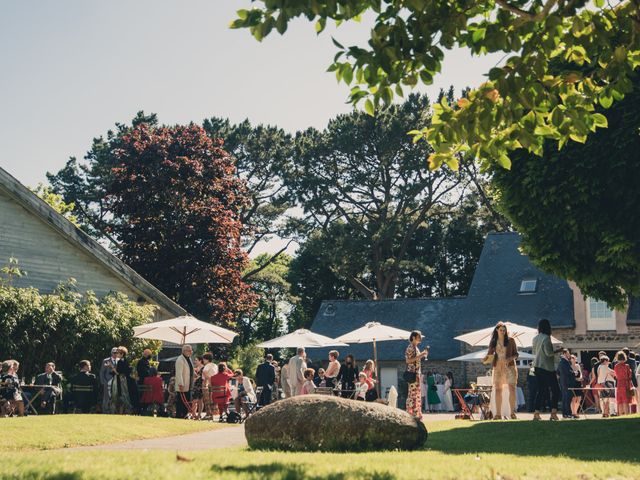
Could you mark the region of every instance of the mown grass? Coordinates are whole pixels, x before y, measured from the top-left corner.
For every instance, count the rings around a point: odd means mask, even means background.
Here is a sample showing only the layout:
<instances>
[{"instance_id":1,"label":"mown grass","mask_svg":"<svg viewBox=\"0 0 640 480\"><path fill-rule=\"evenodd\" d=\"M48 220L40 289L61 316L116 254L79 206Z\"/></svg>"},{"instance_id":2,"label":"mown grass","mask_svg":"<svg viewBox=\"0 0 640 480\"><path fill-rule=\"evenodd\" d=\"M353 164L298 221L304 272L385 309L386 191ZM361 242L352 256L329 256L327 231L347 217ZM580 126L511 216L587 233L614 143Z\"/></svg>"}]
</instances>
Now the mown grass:
<instances>
[{"instance_id":1,"label":"mown grass","mask_svg":"<svg viewBox=\"0 0 640 480\"><path fill-rule=\"evenodd\" d=\"M12 479L50 479L61 480L135 478L165 479L170 478L208 479L341 480L470 479L512 480L517 479L640 479L640 456L637 451L640 440L640 416L615 419L533 423L524 421L475 423L456 421L429 424L430 432L427 449L415 452L322 453L299 453L268 451L255 451L239 448L180 453L163 451L147 452L68 451L44 452L0 453L0 477Z\"/></svg>"},{"instance_id":2,"label":"mown grass","mask_svg":"<svg viewBox=\"0 0 640 480\"><path fill-rule=\"evenodd\" d=\"M0 430L3 440L0 444L0 451L44 450L122 442L132 440L163 437L191 433L220 427L218 423L175 420L176 419L131 416L101 415L47 415L0 419Z\"/></svg>"}]
</instances>

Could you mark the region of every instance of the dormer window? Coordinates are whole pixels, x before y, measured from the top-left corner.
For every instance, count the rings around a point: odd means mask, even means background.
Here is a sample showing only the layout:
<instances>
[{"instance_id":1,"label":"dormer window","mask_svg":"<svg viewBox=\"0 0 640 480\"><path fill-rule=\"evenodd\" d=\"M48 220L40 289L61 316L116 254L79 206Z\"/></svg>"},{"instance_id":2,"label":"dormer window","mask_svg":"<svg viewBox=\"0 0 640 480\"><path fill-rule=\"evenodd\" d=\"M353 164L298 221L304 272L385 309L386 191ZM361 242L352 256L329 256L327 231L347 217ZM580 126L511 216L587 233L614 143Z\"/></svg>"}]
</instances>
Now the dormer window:
<instances>
[{"instance_id":1,"label":"dormer window","mask_svg":"<svg viewBox=\"0 0 640 480\"><path fill-rule=\"evenodd\" d=\"M525 279L521 281L521 283L519 293L523 293L528 294L536 293L537 289L537 279Z\"/></svg>"}]
</instances>

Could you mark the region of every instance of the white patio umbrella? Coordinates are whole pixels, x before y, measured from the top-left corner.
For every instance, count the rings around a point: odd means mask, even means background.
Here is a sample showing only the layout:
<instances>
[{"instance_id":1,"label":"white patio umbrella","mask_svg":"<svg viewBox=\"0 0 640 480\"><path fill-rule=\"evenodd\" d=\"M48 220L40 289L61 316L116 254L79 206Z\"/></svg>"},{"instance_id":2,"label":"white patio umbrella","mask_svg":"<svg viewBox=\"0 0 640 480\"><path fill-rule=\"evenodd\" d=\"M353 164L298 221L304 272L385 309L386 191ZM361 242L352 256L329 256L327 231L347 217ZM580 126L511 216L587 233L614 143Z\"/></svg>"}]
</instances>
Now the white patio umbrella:
<instances>
[{"instance_id":1,"label":"white patio umbrella","mask_svg":"<svg viewBox=\"0 0 640 480\"><path fill-rule=\"evenodd\" d=\"M504 322L507 327L508 334L515 340L517 345L522 348L527 348L531 347L533 338L538 334L537 329L508 322ZM455 339L469 344L473 346L489 346L491 338L495 325L489 327L454 337ZM558 344L562 343L561 341L552 336L551 341Z\"/></svg>"},{"instance_id":2,"label":"white patio umbrella","mask_svg":"<svg viewBox=\"0 0 640 480\"><path fill-rule=\"evenodd\" d=\"M448 361L475 362L481 362L486 356L488 352L488 349L484 349L479 351L469 353L464 355L449 359ZM532 360L536 357L530 353L524 352L519 352L518 360Z\"/></svg>"},{"instance_id":3,"label":"white patio umbrella","mask_svg":"<svg viewBox=\"0 0 640 480\"><path fill-rule=\"evenodd\" d=\"M312 348L317 348L339 346L349 346L345 343L343 343L336 340L310 331L306 329L299 329L295 331L277 338L266 341L256 345L261 348L295 348L299 347Z\"/></svg>"},{"instance_id":4,"label":"white patio umbrella","mask_svg":"<svg viewBox=\"0 0 640 480\"><path fill-rule=\"evenodd\" d=\"M408 340L411 332L393 327L387 326L377 322L368 322L362 327L339 337L336 340L349 343L373 343L373 349L376 374L378 395L380 395L380 387L378 371L377 350L376 342L380 341L401 340Z\"/></svg>"},{"instance_id":5,"label":"white patio umbrella","mask_svg":"<svg viewBox=\"0 0 640 480\"><path fill-rule=\"evenodd\" d=\"M161 321L138 326L133 329L135 338L141 338L159 340L170 342L182 345L189 343L197 344L200 343L232 343L234 338L239 334L232 331L197 319L189 314L171 319Z\"/></svg>"}]
</instances>

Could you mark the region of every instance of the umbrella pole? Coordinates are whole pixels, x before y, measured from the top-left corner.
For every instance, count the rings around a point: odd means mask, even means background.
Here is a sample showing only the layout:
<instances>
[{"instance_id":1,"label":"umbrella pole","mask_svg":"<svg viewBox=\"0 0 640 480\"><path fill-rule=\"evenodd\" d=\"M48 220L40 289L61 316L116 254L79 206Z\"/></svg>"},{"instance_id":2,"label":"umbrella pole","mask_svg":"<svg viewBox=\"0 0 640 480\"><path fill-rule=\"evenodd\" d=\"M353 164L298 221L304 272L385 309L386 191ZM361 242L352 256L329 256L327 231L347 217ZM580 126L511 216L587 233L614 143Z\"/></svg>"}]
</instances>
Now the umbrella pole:
<instances>
[{"instance_id":1,"label":"umbrella pole","mask_svg":"<svg viewBox=\"0 0 640 480\"><path fill-rule=\"evenodd\" d=\"M376 381L376 388L378 396L379 399L380 397L380 380L378 372L378 365L377 354L376 341L374 338L373 342L374 360L375 367Z\"/></svg>"}]
</instances>

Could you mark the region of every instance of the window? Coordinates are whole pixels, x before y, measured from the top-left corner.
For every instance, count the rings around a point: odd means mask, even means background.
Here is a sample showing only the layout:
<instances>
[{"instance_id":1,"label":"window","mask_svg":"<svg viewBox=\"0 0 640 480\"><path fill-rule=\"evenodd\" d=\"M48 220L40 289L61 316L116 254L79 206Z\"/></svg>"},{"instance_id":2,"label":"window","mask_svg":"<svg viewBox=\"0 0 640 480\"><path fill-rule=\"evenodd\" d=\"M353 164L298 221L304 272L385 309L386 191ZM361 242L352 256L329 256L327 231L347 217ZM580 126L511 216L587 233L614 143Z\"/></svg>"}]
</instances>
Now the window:
<instances>
[{"instance_id":1,"label":"window","mask_svg":"<svg viewBox=\"0 0 640 480\"><path fill-rule=\"evenodd\" d=\"M527 280L522 280L519 293L535 293L537 289L537 279L525 279Z\"/></svg>"},{"instance_id":2,"label":"window","mask_svg":"<svg viewBox=\"0 0 640 480\"><path fill-rule=\"evenodd\" d=\"M597 300L592 298L587 298L587 326L588 330L616 330L615 312L609 308L606 302Z\"/></svg>"}]
</instances>

